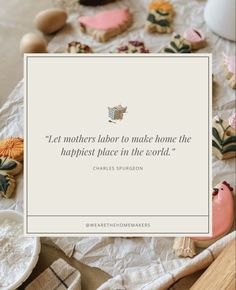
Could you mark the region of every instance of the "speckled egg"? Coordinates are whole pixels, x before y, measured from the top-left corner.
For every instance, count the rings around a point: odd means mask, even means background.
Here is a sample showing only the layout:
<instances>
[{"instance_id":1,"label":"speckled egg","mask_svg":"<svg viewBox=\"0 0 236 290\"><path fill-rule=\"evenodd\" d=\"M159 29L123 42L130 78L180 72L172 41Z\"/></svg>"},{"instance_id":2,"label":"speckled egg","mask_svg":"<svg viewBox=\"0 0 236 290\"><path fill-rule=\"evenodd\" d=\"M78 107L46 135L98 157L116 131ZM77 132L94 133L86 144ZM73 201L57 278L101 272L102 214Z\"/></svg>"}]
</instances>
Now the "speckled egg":
<instances>
[{"instance_id":1,"label":"speckled egg","mask_svg":"<svg viewBox=\"0 0 236 290\"><path fill-rule=\"evenodd\" d=\"M45 40L40 36L36 34L32 33L26 33L22 38L20 44L20 51L22 54L27 53L43 53L47 52L47 46Z\"/></svg>"},{"instance_id":2,"label":"speckled egg","mask_svg":"<svg viewBox=\"0 0 236 290\"><path fill-rule=\"evenodd\" d=\"M67 19L67 14L65 10L58 8L52 8L50 9L44 10L38 13L35 18L35 24L37 28L38 29L42 32L46 34L49 34L54 33L61 29L65 24Z\"/></svg>"}]
</instances>

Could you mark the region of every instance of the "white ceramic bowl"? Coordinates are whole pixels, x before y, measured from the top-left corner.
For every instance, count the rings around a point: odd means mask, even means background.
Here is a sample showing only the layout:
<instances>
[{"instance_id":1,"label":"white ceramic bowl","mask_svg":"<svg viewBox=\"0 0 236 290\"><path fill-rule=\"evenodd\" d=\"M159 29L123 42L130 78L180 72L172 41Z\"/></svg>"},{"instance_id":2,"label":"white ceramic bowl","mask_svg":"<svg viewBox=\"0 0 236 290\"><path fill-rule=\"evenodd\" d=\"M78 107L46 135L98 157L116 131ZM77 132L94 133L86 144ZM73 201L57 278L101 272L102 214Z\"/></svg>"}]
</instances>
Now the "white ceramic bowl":
<instances>
[{"instance_id":1,"label":"white ceramic bowl","mask_svg":"<svg viewBox=\"0 0 236 290\"><path fill-rule=\"evenodd\" d=\"M40 238L36 237L34 237L34 241L35 239L33 254L27 268L25 270L21 277L11 285L10 285L7 287L0 287L0 290L13 290L17 288L29 277L32 272L32 271L36 265L38 260L41 247L40 242ZM6 219L22 223L23 225L23 216L20 214L14 211L8 210L1 210L0 213L0 224Z\"/></svg>"},{"instance_id":2,"label":"white ceramic bowl","mask_svg":"<svg viewBox=\"0 0 236 290\"><path fill-rule=\"evenodd\" d=\"M206 22L213 32L214 32L224 38L234 41L236 41L235 19L235 11L236 7L235 0L208 0L207 4L206 5L204 15Z\"/></svg>"}]
</instances>

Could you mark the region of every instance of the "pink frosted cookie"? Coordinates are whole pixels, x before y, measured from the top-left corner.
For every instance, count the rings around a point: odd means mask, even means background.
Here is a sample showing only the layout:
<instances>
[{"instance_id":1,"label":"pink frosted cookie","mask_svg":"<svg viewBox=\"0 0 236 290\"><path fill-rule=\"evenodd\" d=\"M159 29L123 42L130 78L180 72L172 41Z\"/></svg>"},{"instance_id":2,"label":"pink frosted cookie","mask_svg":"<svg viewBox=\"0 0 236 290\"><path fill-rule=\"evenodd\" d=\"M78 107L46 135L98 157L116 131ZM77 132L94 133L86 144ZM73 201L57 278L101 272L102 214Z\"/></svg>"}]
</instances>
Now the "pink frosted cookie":
<instances>
[{"instance_id":1,"label":"pink frosted cookie","mask_svg":"<svg viewBox=\"0 0 236 290\"><path fill-rule=\"evenodd\" d=\"M184 32L183 37L192 44L191 45L192 50L196 50L205 47L206 43L206 40L202 32L198 30L195 28L189 28Z\"/></svg>"},{"instance_id":2,"label":"pink frosted cookie","mask_svg":"<svg viewBox=\"0 0 236 290\"><path fill-rule=\"evenodd\" d=\"M228 121L230 126L236 130L236 113L233 113L230 117Z\"/></svg>"},{"instance_id":3,"label":"pink frosted cookie","mask_svg":"<svg viewBox=\"0 0 236 290\"><path fill-rule=\"evenodd\" d=\"M236 61L235 56L230 56L224 55L224 61L223 66L225 77L229 80L229 84L232 89L236 89L236 81L235 77L236 71Z\"/></svg>"},{"instance_id":4,"label":"pink frosted cookie","mask_svg":"<svg viewBox=\"0 0 236 290\"><path fill-rule=\"evenodd\" d=\"M110 10L98 13L94 16L81 16L78 20L82 31L94 37L94 39L100 42L106 42L111 38L125 31L132 23L132 16L128 8L118 9Z\"/></svg>"},{"instance_id":5,"label":"pink frosted cookie","mask_svg":"<svg viewBox=\"0 0 236 290\"><path fill-rule=\"evenodd\" d=\"M202 248L206 248L220 238L229 233L233 225L234 219L234 199L232 193L233 189L225 180L216 186L213 190L212 195L212 231L213 233L211 237L196 237L176 238L174 243L174 247L175 252L178 256L189 257L193 257L196 253L196 246Z\"/></svg>"}]
</instances>

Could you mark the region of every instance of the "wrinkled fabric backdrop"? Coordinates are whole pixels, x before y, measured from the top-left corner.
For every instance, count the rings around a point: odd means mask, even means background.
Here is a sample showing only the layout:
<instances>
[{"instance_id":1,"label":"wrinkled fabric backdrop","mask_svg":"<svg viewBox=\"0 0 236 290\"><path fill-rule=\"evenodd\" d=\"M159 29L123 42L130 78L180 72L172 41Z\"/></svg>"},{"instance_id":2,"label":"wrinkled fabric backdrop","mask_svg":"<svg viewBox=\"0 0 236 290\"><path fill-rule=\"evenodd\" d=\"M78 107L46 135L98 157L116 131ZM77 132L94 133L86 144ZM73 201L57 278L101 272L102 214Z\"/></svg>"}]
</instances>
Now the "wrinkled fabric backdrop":
<instances>
[{"instance_id":1,"label":"wrinkled fabric backdrop","mask_svg":"<svg viewBox=\"0 0 236 290\"><path fill-rule=\"evenodd\" d=\"M235 237L235 231L217 242L192 259L177 258L174 254L172 248L174 238L138 238L130 239L102 237L70 238L43 238L41 242L51 244L63 250L68 256L72 256L86 264L103 269L114 277L99 288L100 290L113 289L151 289L165 289L182 277L190 274L209 265L227 243ZM115 52L118 46L125 43L129 40L143 40L152 53L160 52L161 48L171 39L169 34L149 34L143 30L149 0L123 0L106 5L107 10L116 7L129 7L134 16L134 24L126 32L106 43L98 43L89 36L81 33L76 20L79 14L94 14L104 9L104 7L77 7L74 1L53 0L55 5L65 7L70 13L68 24L64 29L55 35L48 46L49 51L57 53L64 52L68 42L78 40L91 46L94 52L98 53L107 52ZM207 46L198 53L213 53L213 71L216 81L213 98L213 116L218 114L227 119L235 109L235 91L230 88L222 72L223 53L229 54L235 54L235 48L234 43L221 38L211 32L205 23L203 16L205 1L172 0L176 13L174 20L174 32L183 33L186 28L193 26L203 31L207 39ZM0 139L10 136L23 136L24 106L23 102L24 92L22 80L13 91L6 102L0 109ZM227 180L235 189L234 173L235 159L221 161L213 157L213 186L223 180ZM0 197L0 209L11 209L23 212L23 174L17 178L17 188L16 193L10 200ZM191 90L188 95L191 99Z\"/></svg>"}]
</instances>

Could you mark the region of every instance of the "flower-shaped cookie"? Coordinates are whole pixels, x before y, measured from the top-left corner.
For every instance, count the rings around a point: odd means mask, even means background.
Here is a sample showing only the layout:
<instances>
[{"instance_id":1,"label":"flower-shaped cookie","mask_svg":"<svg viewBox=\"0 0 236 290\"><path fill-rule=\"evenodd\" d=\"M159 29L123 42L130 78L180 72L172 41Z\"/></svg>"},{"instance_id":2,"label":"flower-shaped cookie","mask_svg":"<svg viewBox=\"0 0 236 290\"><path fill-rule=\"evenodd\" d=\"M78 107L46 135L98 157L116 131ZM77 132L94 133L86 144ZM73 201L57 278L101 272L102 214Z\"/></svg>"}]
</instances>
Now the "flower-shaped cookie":
<instances>
[{"instance_id":1,"label":"flower-shaped cookie","mask_svg":"<svg viewBox=\"0 0 236 290\"><path fill-rule=\"evenodd\" d=\"M160 1L155 1L151 2L149 6L149 10L147 18L145 27L148 32L170 33L172 32L172 22L174 14L174 12L172 4L168 2L163 0L158 0Z\"/></svg>"},{"instance_id":2,"label":"flower-shaped cookie","mask_svg":"<svg viewBox=\"0 0 236 290\"><path fill-rule=\"evenodd\" d=\"M228 123L218 116L217 116L213 119L212 128L212 138L213 154L218 158L221 160L236 157L236 130L233 126L235 125L235 121L230 119L230 122Z\"/></svg>"},{"instance_id":3,"label":"flower-shaped cookie","mask_svg":"<svg viewBox=\"0 0 236 290\"><path fill-rule=\"evenodd\" d=\"M8 157L16 160L21 161L23 160L24 150L24 146L23 139L19 137L10 137L10 138L3 140L0 141L0 157Z\"/></svg>"}]
</instances>

